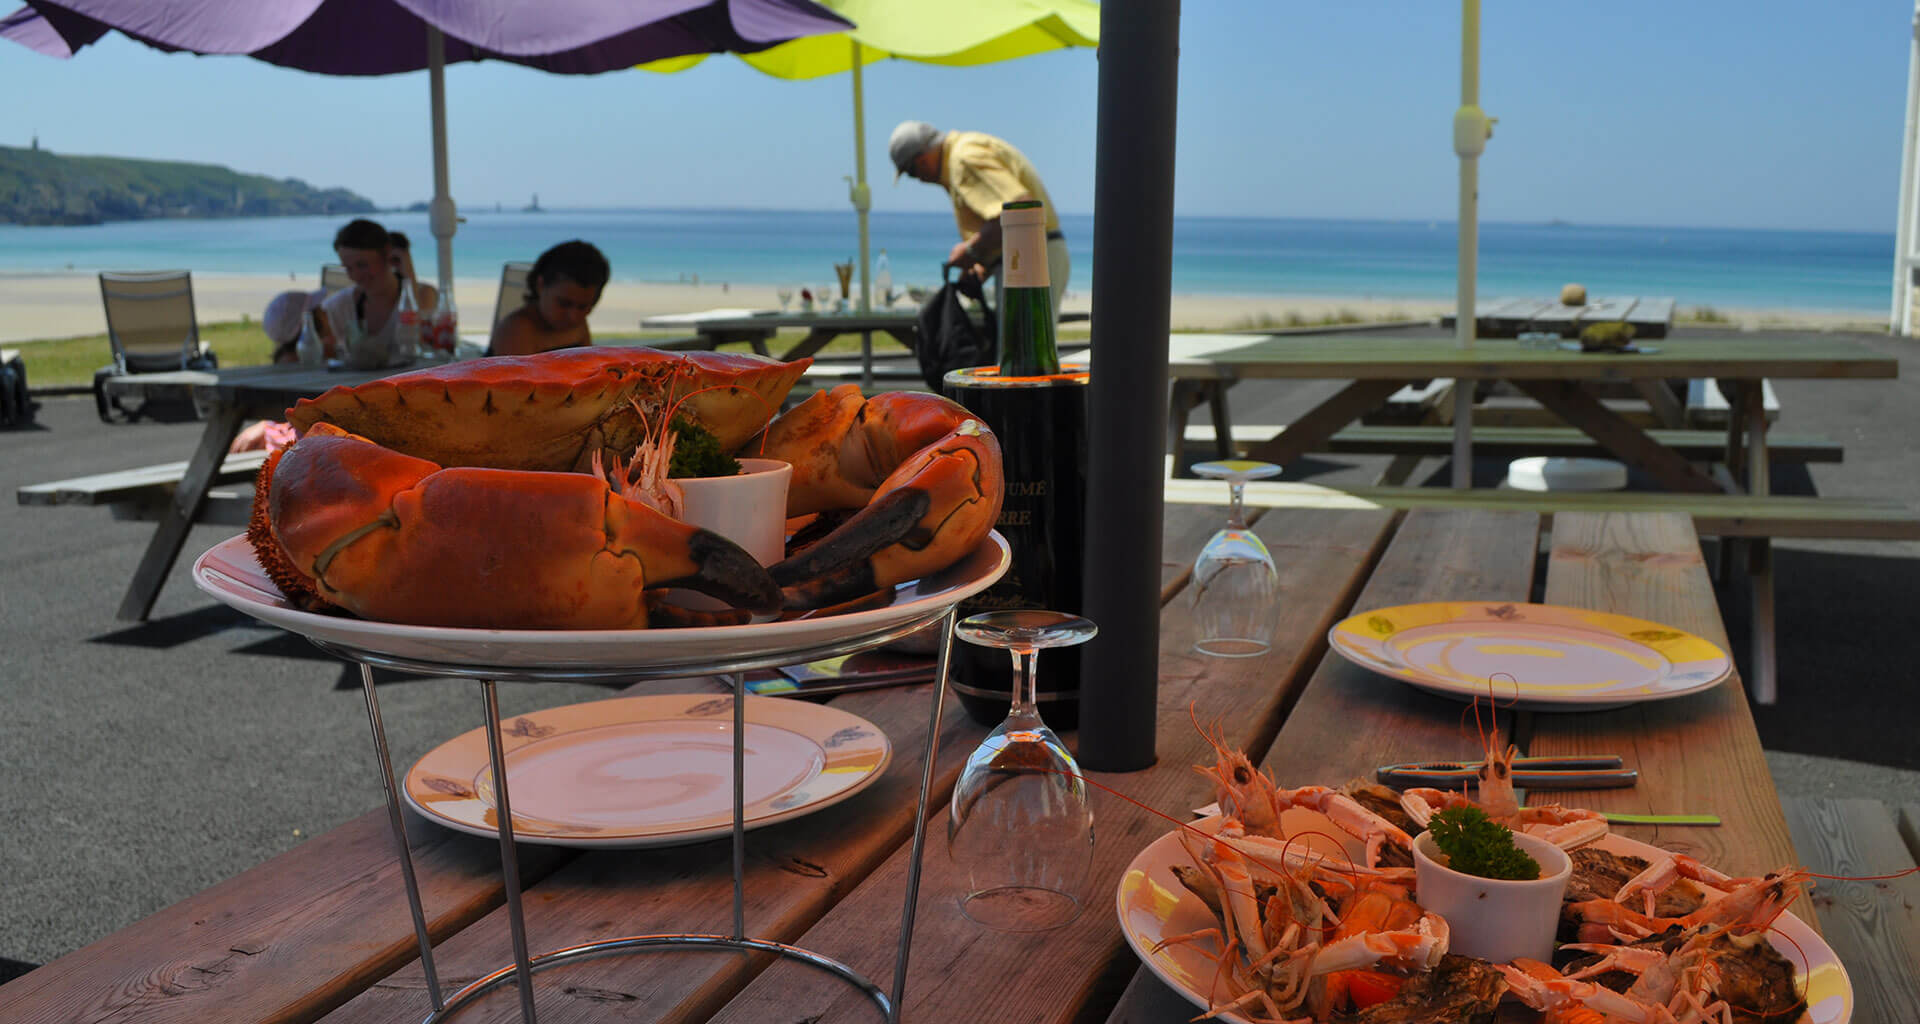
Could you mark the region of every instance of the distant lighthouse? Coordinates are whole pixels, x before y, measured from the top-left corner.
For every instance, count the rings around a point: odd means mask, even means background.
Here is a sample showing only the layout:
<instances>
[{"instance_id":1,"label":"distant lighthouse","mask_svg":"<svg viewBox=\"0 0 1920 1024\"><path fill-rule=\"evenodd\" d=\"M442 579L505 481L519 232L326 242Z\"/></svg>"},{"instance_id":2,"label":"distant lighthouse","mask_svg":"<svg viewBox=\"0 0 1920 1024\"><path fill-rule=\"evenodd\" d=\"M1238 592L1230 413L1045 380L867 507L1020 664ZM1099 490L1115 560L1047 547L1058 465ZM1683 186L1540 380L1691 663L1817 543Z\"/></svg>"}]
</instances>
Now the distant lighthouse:
<instances>
[{"instance_id":1,"label":"distant lighthouse","mask_svg":"<svg viewBox=\"0 0 1920 1024\"><path fill-rule=\"evenodd\" d=\"M524 208L524 212L544 212L539 203L537 193L533 193L531 203Z\"/></svg>"}]
</instances>

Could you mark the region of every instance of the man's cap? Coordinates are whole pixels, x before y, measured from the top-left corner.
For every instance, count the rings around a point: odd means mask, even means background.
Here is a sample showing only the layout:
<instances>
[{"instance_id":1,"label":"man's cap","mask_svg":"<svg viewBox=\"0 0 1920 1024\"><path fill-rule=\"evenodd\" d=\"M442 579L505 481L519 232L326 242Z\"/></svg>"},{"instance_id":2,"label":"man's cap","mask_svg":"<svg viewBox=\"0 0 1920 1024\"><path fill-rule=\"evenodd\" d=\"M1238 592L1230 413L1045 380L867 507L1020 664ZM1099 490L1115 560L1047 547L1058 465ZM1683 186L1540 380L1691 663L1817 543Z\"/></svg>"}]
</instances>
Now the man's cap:
<instances>
[{"instance_id":1,"label":"man's cap","mask_svg":"<svg viewBox=\"0 0 1920 1024\"><path fill-rule=\"evenodd\" d=\"M915 158L940 137L941 133L930 124L922 121L910 120L901 122L893 131L889 141L889 153L896 170L895 181L908 170Z\"/></svg>"}]
</instances>

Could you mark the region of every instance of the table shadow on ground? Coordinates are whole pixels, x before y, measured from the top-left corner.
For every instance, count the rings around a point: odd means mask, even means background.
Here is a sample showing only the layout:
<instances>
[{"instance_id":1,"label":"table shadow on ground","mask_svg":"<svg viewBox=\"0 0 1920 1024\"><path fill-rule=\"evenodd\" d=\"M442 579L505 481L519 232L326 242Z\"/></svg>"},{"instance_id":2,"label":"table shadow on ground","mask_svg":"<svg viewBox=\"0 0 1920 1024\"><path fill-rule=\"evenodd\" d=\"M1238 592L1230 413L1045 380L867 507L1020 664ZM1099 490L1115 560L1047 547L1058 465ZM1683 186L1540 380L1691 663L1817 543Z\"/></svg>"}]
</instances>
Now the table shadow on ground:
<instances>
[{"instance_id":1,"label":"table shadow on ground","mask_svg":"<svg viewBox=\"0 0 1920 1024\"><path fill-rule=\"evenodd\" d=\"M1776 704L1751 706L1764 749L1920 770L1920 745L1911 726L1920 720L1920 687L1903 638L1912 630L1912 595L1920 592L1920 558L1793 548L1790 541L1773 545L1776 601L1776 652L1780 685ZM1736 661L1743 676L1749 672L1748 593L1738 578L1717 589ZM1713 565L1716 541L1703 544Z\"/></svg>"}]
</instances>

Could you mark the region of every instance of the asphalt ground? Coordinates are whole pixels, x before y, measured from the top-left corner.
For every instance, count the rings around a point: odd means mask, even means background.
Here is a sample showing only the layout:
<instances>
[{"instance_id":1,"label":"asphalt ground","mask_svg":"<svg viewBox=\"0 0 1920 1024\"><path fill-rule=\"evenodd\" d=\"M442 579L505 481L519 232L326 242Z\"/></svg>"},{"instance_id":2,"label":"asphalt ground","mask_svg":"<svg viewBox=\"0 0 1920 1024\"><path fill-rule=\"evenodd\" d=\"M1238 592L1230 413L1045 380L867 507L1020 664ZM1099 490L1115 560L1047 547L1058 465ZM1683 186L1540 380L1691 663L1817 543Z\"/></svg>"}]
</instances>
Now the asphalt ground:
<instances>
[{"instance_id":1,"label":"asphalt ground","mask_svg":"<svg viewBox=\"0 0 1920 1024\"><path fill-rule=\"evenodd\" d=\"M187 574L193 557L234 532L224 527L196 527L146 624L119 623L113 615L153 526L112 520L104 509L31 508L0 502L0 824L0 976L67 953L382 804L357 671L295 638L231 611L194 589ZM1781 703L1755 713L1783 794L1870 797L1910 803L1920 787L1920 676L1919 543L1785 543L1778 545ZM1780 428L1833 437L1847 444L1846 463L1813 468L1810 481L1824 493L1898 497L1920 508L1920 378L1888 382L1775 382L1784 408ZM178 413L110 426L96 419L90 397L42 397L32 425L0 430L0 487L7 495L23 485L185 459L202 427ZM479 724L480 698L475 683L380 673L378 690L394 763L400 772L441 741ZM1244 384L1231 394L1239 422L1285 422L1328 391L1326 384ZM593 686L501 684L502 711L511 714L602 697L607 691ZM1291 469L1293 478L1369 483L1384 459L1318 459ZM1901 356L1908 342L1863 336L1862 343ZM1739 629L1740 613L1723 602L1730 626ZM1444 481L1446 466L1434 459L1427 471ZM1496 480L1503 466L1475 467Z\"/></svg>"}]
</instances>

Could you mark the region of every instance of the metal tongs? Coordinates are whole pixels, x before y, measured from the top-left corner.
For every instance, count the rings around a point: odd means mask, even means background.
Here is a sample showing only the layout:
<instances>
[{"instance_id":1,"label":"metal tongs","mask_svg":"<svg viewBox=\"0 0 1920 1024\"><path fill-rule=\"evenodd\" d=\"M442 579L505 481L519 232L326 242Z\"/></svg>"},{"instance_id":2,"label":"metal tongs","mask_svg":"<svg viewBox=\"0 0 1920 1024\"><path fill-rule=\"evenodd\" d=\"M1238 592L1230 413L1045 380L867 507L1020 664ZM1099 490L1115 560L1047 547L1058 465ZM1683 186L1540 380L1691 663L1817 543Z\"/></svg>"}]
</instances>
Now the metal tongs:
<instances>
[{"instance_id":1,"label":"metal tongs","mask_svg":"<svg viewBox=\"0 0 1920 1024\"><path fill-rule=\"evenodd\" d=\"M1511 783L1518 788L1550 790L1629 787L1637 783L1638 770L1623 767L1623 759L1616 755L1570 755L1564 756L1515 757ZM1431 761L1388 765L1377 768L1376 777L1381 784L1400 789L1419 787L1454 789L1477 786L1481 762Z\"/></svg>"}]
</instances>

